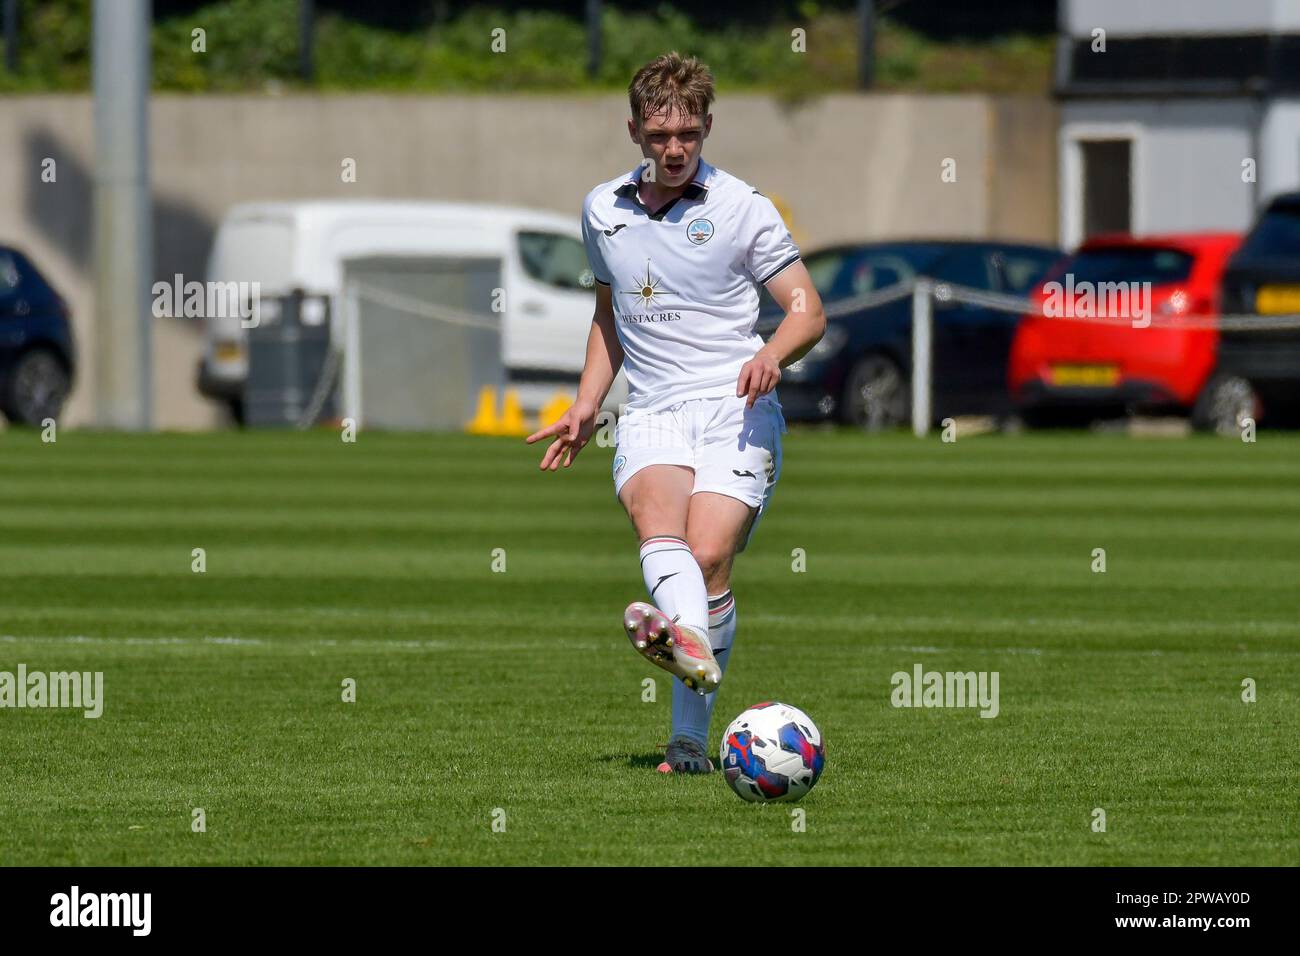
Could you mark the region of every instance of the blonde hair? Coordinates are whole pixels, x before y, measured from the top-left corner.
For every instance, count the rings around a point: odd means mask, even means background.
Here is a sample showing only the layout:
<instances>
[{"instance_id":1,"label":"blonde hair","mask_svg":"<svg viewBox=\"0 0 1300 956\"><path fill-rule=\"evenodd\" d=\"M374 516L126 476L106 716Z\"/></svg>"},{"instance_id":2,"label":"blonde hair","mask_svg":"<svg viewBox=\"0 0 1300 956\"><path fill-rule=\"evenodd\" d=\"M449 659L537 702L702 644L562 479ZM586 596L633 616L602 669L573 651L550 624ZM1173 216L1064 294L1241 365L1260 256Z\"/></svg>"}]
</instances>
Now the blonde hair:
<instances>
[{"instance_id":1,"label":"blonde hair","mask_svg":"<svg viewBox=\"0 0 1300 956\"><path fill-rule=\"evenodd\" d=\"M674 51L660 56L638 69L628 88L629 101L633 118L638 124L668 108L674 108L683 116L705 116L715 97L713 76L707 66L694 57L683 57Z\"/></svg>"}]
</instances>

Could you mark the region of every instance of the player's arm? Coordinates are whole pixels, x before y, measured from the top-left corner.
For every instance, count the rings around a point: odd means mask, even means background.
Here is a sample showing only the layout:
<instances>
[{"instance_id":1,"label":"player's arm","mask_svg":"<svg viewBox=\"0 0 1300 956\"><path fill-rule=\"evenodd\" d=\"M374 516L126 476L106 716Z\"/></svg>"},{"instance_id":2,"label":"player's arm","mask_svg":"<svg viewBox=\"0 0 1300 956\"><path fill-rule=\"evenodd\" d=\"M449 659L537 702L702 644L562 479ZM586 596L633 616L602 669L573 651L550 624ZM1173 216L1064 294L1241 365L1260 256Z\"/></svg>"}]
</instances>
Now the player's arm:
<instances>
[{"instance_id":1,"label":"player's arm","mask_svg":"<svg viewBox=\"0 0 1300 956\"><path fill-rule=\"evenodd\" d=\"M596 305L588 341L585 363L579 386L577 404L586 401L597 409L602 405L624 360L624 353L616 332L611 287L597 281L596 286Z\"/></svg>"},{"instance_id":2,"label":"player's arm","mask_svg":"<svg viewBox=\"0 0 1300 956\"><path fill-rule=\"evenodd\" d=\"M756 398L771 391L781 379L780 370L806 354L824 335L826 323L822 302L801 259L787 267L766 283L766 288L786 315L770 339L742 369L737 384L737 396L748 394L747 406L752 407Z\"/></svg>"},{"instance_id":3,"label":"player's arm","mask_svg":"<svg viewBox=\"0 0 1300 956\"><path fill-rule=\"evenodd\" d=\"M586 357L576 400L556 422L525 438L528 444L552 436L557 436L547 449L540 465L541 470L556 470L562 460L567 469L594 433L596 417L624 360L624 353L616 333L611 286L596 282L596 307L588 339Z\"/></svg>"}]
</instances>

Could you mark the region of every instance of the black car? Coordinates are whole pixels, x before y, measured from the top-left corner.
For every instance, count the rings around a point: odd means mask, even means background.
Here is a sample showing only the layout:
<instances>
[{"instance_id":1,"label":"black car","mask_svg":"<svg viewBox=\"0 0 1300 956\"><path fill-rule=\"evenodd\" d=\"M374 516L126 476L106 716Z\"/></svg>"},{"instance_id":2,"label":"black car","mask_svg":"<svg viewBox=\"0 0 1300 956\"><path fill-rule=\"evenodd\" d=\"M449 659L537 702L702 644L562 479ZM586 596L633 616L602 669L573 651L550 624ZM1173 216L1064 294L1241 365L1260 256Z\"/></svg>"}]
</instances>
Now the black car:
<instances>
[{"instance_id":1,"label":"black car","mask_svg":"<svg viewBox=\"0 0 1300 956\"><path fill-rule=\"evenodd\" d=\"M11 423L39 426L45 418L57 419L72 385L75 366L75 349L67 305L26 256L12 247L0 246L0 410Z\"/></svg>"},{"instance_id":2,"label":"black car","mask_svg":"<svg viewBox=\"0 0 1300 956\"><path fill-rule=\"evenodd\" d=\"M1223 315L1258 315L1262 320L1300 313L1300 192L1280 195L1271 201L1226 267L1221 286ZM1220 332L1218 361L1214 381L1215 395L1230 406L1236 417L1249 416L1272 425L1300 425L1300 329L1231 329Z\"/></svg>"},{"instance_id":3,"label":"black car","mask_svg":"<svg viewBox=\"0 0 1300 956\"><path fill-rule=\"evenodd\" d=\"M828 318L825 336L808 354L784 369L777 391L787 420L833 420L873 429L895 427L910 419L912 299L907 294L899 299ZM1064 254L1059 248L1021 243L934 240L885 242L835 246L807 254L803 258L824 305L907 284L919 277L1023 297ZM1021 315L972 305L933 301L932 406L935 421L961 414L1009 415L1012 410L1006 382L1008 352ZM757 329L766 340L784 317L782 312L765 292Z\"/></svg>"}]
</instances>

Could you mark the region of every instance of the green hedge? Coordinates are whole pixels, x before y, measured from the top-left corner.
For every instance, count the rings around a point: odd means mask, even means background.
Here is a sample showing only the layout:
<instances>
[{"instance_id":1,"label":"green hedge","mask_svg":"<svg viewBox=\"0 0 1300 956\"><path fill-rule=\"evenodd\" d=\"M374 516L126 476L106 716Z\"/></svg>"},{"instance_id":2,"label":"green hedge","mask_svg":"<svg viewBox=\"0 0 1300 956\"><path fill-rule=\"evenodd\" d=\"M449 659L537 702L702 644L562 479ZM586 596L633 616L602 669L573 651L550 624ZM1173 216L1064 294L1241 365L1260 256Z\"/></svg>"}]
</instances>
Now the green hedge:
<instances>
[{"instance_id":1,"label":"green hedge","mask_svg":"<svg viewBox=\"0 0 1300 956\"><path fill-rule=\"evenodd\" d=\"M703 31L684 13L666 4L654 15L628 15L609 3L602 24L603 60L598 78L587 78L585 25L578 19L549 13L472 10L435 29L410 33L379 29L332 14L317 17L314 82L305 85L298 75L298 6L296 0L217 0L187 15L157 18L152 33L154 89L172 91L252 91L309 87L322 90L495 91L623 90L635 69L660 52L673 49L701 56L714 69L720 91L749 89L770 91L794 98L856 87L856 25L851 15L820 11L811 3L801 21L764 29ZM1047 92L1050 81L1053 41L1050 36L1018 36L982 43L939 43L884 19L878 30L877 87L882 90ZM75 91L90 88L90 0L26 0L22 3L18 74L0 71L0 92ZM791 29L805 28L807 53L792 53ZM494 53L490 46L496 29L505 30L506 52ZM193 29L205 30L206 52L193 52Z\"/></svg>"}]
</instances>

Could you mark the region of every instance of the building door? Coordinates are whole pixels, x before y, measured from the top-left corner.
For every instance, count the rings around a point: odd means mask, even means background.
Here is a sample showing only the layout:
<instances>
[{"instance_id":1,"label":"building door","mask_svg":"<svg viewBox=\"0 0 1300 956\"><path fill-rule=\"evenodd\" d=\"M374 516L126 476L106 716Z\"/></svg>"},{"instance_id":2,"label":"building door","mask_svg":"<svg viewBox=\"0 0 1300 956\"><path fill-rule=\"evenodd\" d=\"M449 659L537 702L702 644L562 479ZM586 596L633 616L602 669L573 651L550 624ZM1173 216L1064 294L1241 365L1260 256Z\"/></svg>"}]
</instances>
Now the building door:
<instances>
[{"instance_id":1,"label":"building door","mask_svg":"<svg viewBox=\"0 0 1300 956\"><path fill-rule=\"evenodd\" d=\"M1110 139L1080 142L1083 170L1083 234L1079 238L1084 240L1101 233L1132 231L1131 210L1131 139Z\"/></svg>"}]
</instances>

